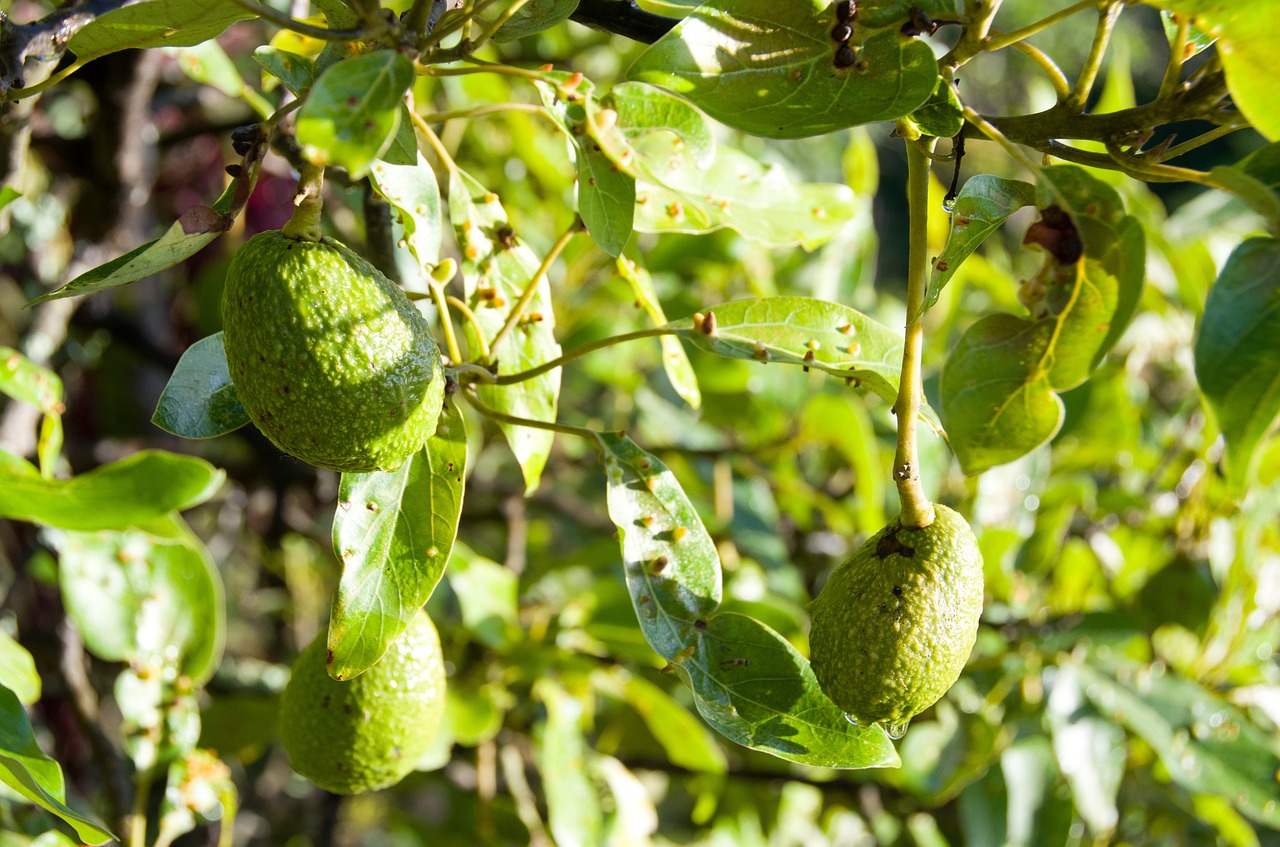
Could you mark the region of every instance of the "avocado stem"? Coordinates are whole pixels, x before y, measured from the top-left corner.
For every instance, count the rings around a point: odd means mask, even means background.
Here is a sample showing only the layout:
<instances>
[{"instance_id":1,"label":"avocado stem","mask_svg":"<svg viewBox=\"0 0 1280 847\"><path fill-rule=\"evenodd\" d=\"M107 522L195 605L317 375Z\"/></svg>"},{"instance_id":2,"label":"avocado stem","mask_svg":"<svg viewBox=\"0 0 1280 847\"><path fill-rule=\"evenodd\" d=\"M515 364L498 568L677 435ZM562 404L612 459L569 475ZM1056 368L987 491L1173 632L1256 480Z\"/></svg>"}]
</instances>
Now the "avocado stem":
<instances>
[{"instance_id":1,"label":"avocado stem","mask_svg":"<svg viewBox=\"0 0 1280 847\"><path fill-rule=\"evenodd\" d=\"M301 165L297 191L294 197L295 211L282 228L282 232L289 238L314 242L320 241L322 236L321 220L324 167L307 163Z\"/></svg>"},{"instance_id":2,"label":"avocado stem","mask_svg":"<svg viewBox=\"0 0 1280 847\"><path fill-rule=\"evenodd\" d=\"M928 269L929 154L932 150L934 138L906 142L908 166L907 188L909 215L909 229L906 322L899 392L894 409L897 417L897 444L892 475L900 497L900 519L903 526L926 527L934 522L935 511L920 482L917 443L917 429L922 391L923 304L925 299Z\"/></svg>"}]
</instances>

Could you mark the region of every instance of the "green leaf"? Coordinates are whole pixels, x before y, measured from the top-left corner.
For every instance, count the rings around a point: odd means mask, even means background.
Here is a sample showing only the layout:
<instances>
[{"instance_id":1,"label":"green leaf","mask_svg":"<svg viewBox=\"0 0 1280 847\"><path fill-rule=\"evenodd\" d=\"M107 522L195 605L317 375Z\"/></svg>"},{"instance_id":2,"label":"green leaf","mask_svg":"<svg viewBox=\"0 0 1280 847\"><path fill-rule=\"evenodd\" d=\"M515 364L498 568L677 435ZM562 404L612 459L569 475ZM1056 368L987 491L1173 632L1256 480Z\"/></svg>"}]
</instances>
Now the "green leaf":
<instances>
[{"instance_id":1,"label":"green leaf","mask_svg":"<svg viewBox=\"0 0 1280 847\"><path fill-rule=\"evenodd\" d=\"M74 828L80 838L88 844L102 844L115 837L95 821L78 813L66 805L64 780L60 766L40 749L27 716L21 704L12 691L0 686L0 780L22 796L64 820Z\"/></svg>"},{"instance_id":2,"label":"green leaf","mask_svg":"<svg viewBox=\"0 0 1280 847\"><path fill-rule=\"evenodd\" d=\"M706 115L689 101L665 89L639 82L625 82L614 85L594 108L592 102L587 104L588 130L614 162L635 175L640 173L632 170L627 151L635 141L656 133L674 134L700 165L709 165L714 158L716 146L714 131ZM613 111L615 117L610 122L602 113L605 109Z\"/></svg>"},{"instance_id":3,"label":"green leaf","mask_svg":"<svg viewBox=\"0 0 1280 847\"><path fill-rule=\"evenodd\" d=\"M0 516L71 530L91 531L139 525L173 511L186 509L208 500L223 483L225 474L202 459L146 449L118 461L66 480L10 476L0 488Z\"/></svg>"},{"instance_id":4,"label":"green leaf","mask_svg":"<svg viewBox=\"0 0 1280 847\"><path fill-rule=\"evenodd\" d=\"M532 0L524 5L501 26L493 37L499 44L517 40L551 28L567 20L577 8L579 0Z\"/></svg>"},{"instance_id":5,"label":"green leaf","mask_svg":"<svg viewBox=\"0 0 1280 847\"><path fill-rule=\"evenodd\" d=\"M296 133L305 157L315 165L335 165L345 168L353 179L363 176L374 162L391 144L401 120L401 102L414 77L413 65L406 56L395 50L379 50L342 61L325 70L315 82L297 117Z\"/></svg>"},{"instance_id":6,"label":"green leaf","mask_svg":"<svg viewBox=\"0 0 1280 847\"><path fill-rule=\"evenodd\" d=\"M1208 0L1193 4L1205 8L1196 21L1202 28L1218 34L1217 51L1221 59L1232 101L1258 132L1271 141L1280 140L1280 116L1275 107L1275 89L1277 78L1275 67L1275 46L1280 40L1280 19L1271 0Z\"/></svg>"},{"instance_id":7,"label":"green leaf","mask_svg":"<svg viewBox=\"0 0 1280 847\"><path fill-rule=\"evenodd\" d=\"M238 98L245 92L246 83L234 63L217 41L210 40L194 46L179 49L176 55L178 67L189 77L195 81L216 89L229 97Z\"/></svg>"},{"instance_id":8,"label":"green leaf","mask_svg":"<svg viewBox=\"0 0 1280 847\"><path fill-rule=\"evenodd\" d=\"M1072 664L1059 667L1054 677L1046 715L1059 768L1070 786L1074 805L1093 833L1101 834L1113 831L1119 822L1117 798L1125 770L1125 733L1121 727L1086 707L1084 687Z\"/></svg>"},{"instance_id":9,"label":"green leaf","mask_svg":"<svg viewBox=\"0 0 1280 847\"><path fill-rule=\"evenodd\" d=\"M158 401L151 421L165 431L184 438L201 439L216 437L236 430L250 420L239 399L229 374L221 331L198 341L184 352Z\"/></svg>"},{"instance_id":10,"label":"green leaf","mask_svg":"<svg viewBox=\"0 0 1280 847\"><path fill-rule=\"evenodd\" d=\"M923 133L930 136L950 138L959 134L964 126L962 108L954 85L945 79L939 78L933 91L928 100L909 116Z\"/></svg>"},{"instance_id":11,"label":"green leaf","mask_svg":"<svg viewBox=\"0 0 1280 847\"><path fill-rule=\"evenodd\" d=\"M694 153L671 133L654 133L635 140L633 170L643 175L637 189L636 229L645 232L704 233L730 227L746 238L770 247L800 246L809 251L834 238L859 212L855 197L847 185L795 182L780 165L762 163L755 157L721 144L710 166L700 164Z\"/></svg>"},{"instance_id":12,"label":"green leaf","mask_svg":"<svg viewBox=\"0 0 1280 847\"><path fill-rule=\"evenodd\" d=\"M371 166L370 177L377 191L395 210L404 230L404 239L411 253L424 269L428 269L439 260L443 229L442 209L438 183L434 171L417 147L412 126L402 119L400 130L391 148Z\"/></svg>"},{"instance_id":13,"label":"green leaf","mask_svg":"<svg viewBox=\"0 0 1280 847\"><path fill-rule=\"evenodd\" d=\"M1040 245L1047 241L1059 252L1047 254L1039 274L1024 283L1019 297L1031 311L1030 318L997 313L980 319L964 333L944 364L940 385L943 420L952 446L966 474L974 474L1020 457L1055 435L1065 412L1055 393L1072 389L1086 380L1126 328L1136 309L1145 281L1145 245L1142 227L1135 218L1126 215L1119 194L1077 166L1059 166L1042 169L1036 193L1042 209L1056 209L1028 230L1028 238ZM1079 248L1063 250L1057 239L1078 240Z\"/></svg>"},{"instance_id":14,"label":"green leaf","mask_svg":"<svg viewBox=\"0 0 1280 847\"><path fill-rule=\"evenodd\" d=\"M40 697L42 685L31 654L5 631L0 630L0 686L7 688L15 694L22 703L28 704L35 703Z\"/></svg>"},{"instance_id":15,"label":"green leaf","mask_svg":"<svg viewBox=\"0 0 1280 847\"><path fill-rule=\"evenodd\" d=\"M499 564L477 554L461 542L457 542L447 571L449 586L457 596L464 625L480 643L494 649L502 649L510 645L513 632L519 632L518 605L519 579L515 573Z\"/></svg>"},{"instance_id":16,"label":"green leaf","mask_svg":"<svg viewBox=\"0 0 1280 847\"><path fill-rule=\"evenodd\" d=\"M7 184L0 187L0 210L2 210L15 200L23 196L21 192L16 189L12 186Z\"/></svg>"},{"instance_id":17,"label":"green leaf","mask_svg":"<svg viewBox=\"0 0 1280 847\"><path fill-rule=\"evenodd\" d=\"M436 433L396 471L343 475L333 527L333 547L344 569L332 607L328 636L328 672L335 680L351 679L374 665L429 599L449 560L462 507L467 444L463 420L453 403L446 401Z\"/></svg>"},{"instance_id":18,"label":"green leaf","mask_svg":"<svg viewBox=\"0 0 1280 847\"><path fill-rule=\"evenodd\" d=\"M603 819L599 795L590 779L588 756L589 750L583 730L584 706L582 701L548 678L539 680L533 689L546 708L546 720L542 723L538 751L539 768L547 801L548 826L557 845L600 845Z\"/></svg>"},{"instance_id":19,"label":"green leaf","mask_svg":"<svg viewBox=\"0 0 1280 847\"><path fill-rule=\"evenodd\" d=\"M726 771L727 763L724 753L704 727L688 710L658 686L621 668L614 668L608 671L596 671L591 674L592 684L601 692L628 704L637 712L673 764L694 772L722 774Z\"/></svg>"},{"instance_id":20,"label":"green leaf","mask_svg":"<svg viewBox=\"0 0 1280 847\"><path fill-rule=\"evenodd\" d=\"M640 626L648 642L659 655L671 662L693 643L694 634L720 603L722 578L718 553L698 514L672 473L658 460L624 436L611 433L598 434L606 473L608 511L619 536L627 581Z\"/></svg>"},{"instance_id":21,"label":"green leaf","mask_svg":"<svg viewBox=\"0 0 1280 847\"><path fill-rule=\"evenodd\" d=\"M0 392L17 400L31 404L47 415L56 415L64 411L62 382L54 372L35 363L18 351L10 347L0 346Z\"/></svg>"},{"instance_id":22,"label":"green leaf","mask_svg":"<svg viewBox=\"0 0 1280 847\"><path fill-rule=\"evenodd\" d=\"M790 138L823 134L865 123L898 118L923 105L933 92L939 75L932 49L923 41L901 36L896 25L907 19L905 4L900 18L873 22L871 13L861 16L853 44L860 60L852 67L838 68L833 61L837 48L830 35L832 20L826 0L781 4L767 0L712 0L700 6L640 56L627 74L632 79L663 86L689 98L714 118L734 128L769 137ZM869 32L867 23L889 28Z\"/></svg>"},{"instance_id":23,"label":"green leaf","mask_svg":"<svg viewBox=\"0 0 1280 847\"><path fill-rule=\"evenodd\" d=\"M217 0L152 0L129 5L98 16L73 35L67 47L82 62L121 50L150 48L192 46L216 37L234 22L255 18L254 14L238 4Z\"/></svg>"},{"instance_id":24,"label":"green leaf","mask_svg":"<svg viewBox=\"0 0 1280 847\"><path fill-rule=\"evenodd\" d=\"M490 341L498 333L541 264L526 243L513 233L500 199L465 172L454 169L450 174L449 211L463 256L461 264L467 302L475 315L479 331ZM537 283L524 314L527 319L512 329L490 353L503 374L529 370L561 356L561 348L555 339L555 324L549 283L545 275ZM505 414L547 422L555 421L561 374L557 369L510 386L477 386L480 399ZM501 422L499 426L518 461L529 493L536 489L553 442L553 432ZM472 345L477 327L467 326Z\"/></svg>"},{"instance_id":25,"label":"green leaf","mask_svg":"<svg viewBox=\"0 0 1280 847\"><path fill-rule=\"evenodd\" d=\"M1208 295L1195 346L1195 368L1200 388L1226 439L1225 471L1229 482L1235 491L1244 491L1255 474L1260 445L1280 415L1280 241L1268 236L1244 240L1231 254Z\"/></svg>"},{"instance_id":26,"label":"green leaf","mask_svg":"<svg viewBox=\"0 0 1280 847\"><path fill-rule=\"evenodd\" d=\"M197 687L207 681L220 662L225 636L225 615L222 580L206 548L179 517L167 515L142 528L119 531L51 533L51 538L59 553L59 580L65 606L91 653L108 661L138 662L140 666L169 667L188 676Z\"/></svg>"},{"instance_id":27,"label":"green leaf","mask_svg":"<svg viewBox=\"0 0 1280 847\"><path fill-rule=\"evenodd\" d=\"M901 763L891 741L880 727L855 727L838 707L823 694L807 661L789 642L767 626L747 616L724 611L707 618L695 632L689 650L673 659L676 674L691 687L699 713L720 733L734 742L799 764L844 769L897 766Z\"/></svg>"},{"instance_id":28,"label":"green leaf","mask_svg":"<svg viewBox=\"0 0 1280 847\"><path fill-rule=\"evenodd\" d=\"M794 365L820 370L846 379L892 403L896 401L902 354L902 337L895 332L849 307L827 301L798 297L773 297L735 301L710 308L700 321L690 317L667 324L681 338L706 351L725 357ZM921 417L938 429L937 419L926 405Z\"/></svg>"},{"instance_id":29,"label":"green leaf","mask_svg":"<svg viewBox=\"0 0 1280 847\"><path fill-rule=\"evenodd\" d=\"M1275 163L1266 160L1274 158L1274 154L1267 156L1267 148L1262 148L1263 157L1253 157L1237 166L1218 166L1210 169L1210 175L1217 186L1231 192L1253 210L1265 218L1273 235L1280 235L1280 195L1277 191ZM1260 175L1271 181L1269 185L1240 166L1252 164L1260 171L1270 170Z\"/></svg>"},{"instance_id":30,"label":"green leaf","mask_svg":"<svg viewBox=\"0 0 1280 847\"><path fill-rule=\"evenodd\" d=\"M965 259L1015 211L1035 201L1035 187L1029 183L983 174L969 178L957 195L951 217L951 229L945 246L934 262L923 309L935 305L940 294Z\"/></svg>"},{"instance_id":31,"label":"green leaf","mask_svg":"<svg viewBox=\"0 0 1280 847\"><path fill-rule=\"evenodd\" d=\"M144 244L104 264L82 274L58 289L35 298L27 305L34 305L50 300L91 293L141 280L180 263L197 253L229 228L234 220L233 201L237 196L242 179L235 179L213 206L192 206L159 238Z\"/></svg>"},{"instance_id":32,"label":"green leaf","mask_svg":"<svg viewBox=\"0 0 1280 847\"><path fill-rule=\"evenodd\" d=\"M267 73L279 80L295 95L301 95L309 90L314 80L315 62L310 58L268 45L264 45L254 49L253 58Z\"/></svg>"},{"instance_id":33,"label":"green leaf","mask_svg":"<svg viewBox=\"0 0 1280 847\"><path fill-rule=\"evenodd\" d=\"M1275 736L1250 722L1247 716L1225 700L1191 681L1157 667L1115 662L1103 669L1081 663L1072 663L1085 692L1103 714L1124 725L1133 734L1143 739L1157 754L1172 780L1192 793L1225 796L1248 818L1271 828L1280 827L1280 785L1277 781L1280 763Z\"/></svg>"},{"instance_id":34,"label":"green leaf","mask_svg":"<svg viewBox=\"0 0 1280 847\"><path fill-rule=\"evenodd\" d=\"M685 351L678 338L663 334L661 338L663 368L674 390L692 409L701 406L701 394L695 373ZM616 263L619 275L631 284L637 303L646 311L655 327L667 324L667 319L655 292L650 274L637 261L624 257L619 257Z\"/></svg>"}]
</instances>

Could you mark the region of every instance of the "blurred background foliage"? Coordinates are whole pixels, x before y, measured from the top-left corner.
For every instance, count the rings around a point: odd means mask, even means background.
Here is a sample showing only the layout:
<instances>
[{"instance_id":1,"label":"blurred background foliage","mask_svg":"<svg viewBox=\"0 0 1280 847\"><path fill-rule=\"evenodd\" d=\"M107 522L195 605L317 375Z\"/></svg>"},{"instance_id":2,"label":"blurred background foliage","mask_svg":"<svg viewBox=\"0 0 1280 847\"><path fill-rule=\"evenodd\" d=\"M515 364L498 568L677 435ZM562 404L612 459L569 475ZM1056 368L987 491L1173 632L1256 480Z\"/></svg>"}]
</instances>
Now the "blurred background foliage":
<instances>
[{"instance_id":1,"label":"blurred background foliage","mask_svg":"<svg viewBox=\"0 0 1280 847\"><path fill-rule=\"evenodd\" d=\"M1179 186L1162 191L1104 172L1148 231L1148 283L1139 315L1091 381L1065 395L1067 423L1049 446L973 480L962 477L945 444L928 432L921 447L928 494L970 515L985 555L988 597L978 644L962 681L899 742L902 769L846 772L807 769L716 740L640 635L623 581L595 454L577 440L559 438L542 486L530 497L498 431L467 411L472 451L459 546L428 608L441 633L449 669L448 730L419 772L391 791L339 801L292 774L275 738L274 707L291 659L325 624L339 569L327 541L338 478L281 455L251 427L206 443L176 440L149 424L158 395L184 348L219 328L221 279L238 244L286 219L294 180L281 156L269 156L255 195L235 230L180 267L105 295L23 309L29 299L158 232L189 206L220 194L232 128L259 119L245 99L192 80L213 53L202 49L110 55L44 95L30 119L31 144L0 246L0 342L45 359L66 384L66 459L77 472L148 446L201 455L229 473L222 493L186 516L211 552L228 591L228 649L201 702L202 746L218 751L240 792L235 843L274 845L558 844L841 845L1280 844L1276 728L1280 718L1280 443L1266 448L1259 485L1240 503L1229 498L1217 469L1222 444L1198 396L1190 359L1194 327L1218 265L1260 221L1229 196ZM805 650L806 603L844 556L897 510L888 476L895 430L887 405L818 374L691 354L704 401L693 411L666 380L656 339L604 349L565 368L561 420L628 433L672 468L713 533L724 563L726 608L748 611ZM805 180L846 182L857 191L859 214L837 239L813 252L763 249L725 230L707 236L639 235L627 251L651 272L666 314L676 318L733 298L796 294L846 302L890 326L901 326L905 247L904 154L884 124L783 143L723 133L726 141ZM501 196L515 231L541 254L572 220L574 172L562 133L536 113L513 111L445 123L439 134L460 165ZM0 522L0 627L32 651L46 684L34 713L78 800L92 807L106 779L58 681L58 637L64 623L51 556L34 527ZM1017 283L1039 260L1019 247L1026 211L962 267L927 318L926 391L933 390L944 352L979 314L1016 307ZM559 340L566 349L648 325L612 260L582 237L552 272ZM570 24L488 49L508 63L578 69L602 88L619 79L642 45ZM1023 113L1047 106L1054 94L1025 56L1006 50L965 67L963 92L984 114ZM1108 109L1128 105L1160 83L1159 15L1141 8L1125 15L1100 96ZM539 102L531 85L495 74L420 81L416 101L440 112L482 103ZM333 233L354 246L363 243L364 188L333 179L326 210ZM1032 39L1068 69L1082 62L1093 25L1082 16ZM217 42L252 87L262 84L249 52L272 35L264 24L241 23ZM50 826L44 814L0 795L0 845L21 845ZM963 172L1016 175L993 145L971 143ZM1242 133L1196 154L1231 163L1259 141ZM1042 3L1007 0L999 21L1008 30L1043 14ZM121 719L108 694L119 666L92 663L107 722ZM23 452L34 443L11 402L0 435ZM947 234L940 200L951 169L939 165L933 253ZM0 3L13 18L42 16L45 4ZM200 828L178 843L213 843Z\"/></svg>"}]
</instances>

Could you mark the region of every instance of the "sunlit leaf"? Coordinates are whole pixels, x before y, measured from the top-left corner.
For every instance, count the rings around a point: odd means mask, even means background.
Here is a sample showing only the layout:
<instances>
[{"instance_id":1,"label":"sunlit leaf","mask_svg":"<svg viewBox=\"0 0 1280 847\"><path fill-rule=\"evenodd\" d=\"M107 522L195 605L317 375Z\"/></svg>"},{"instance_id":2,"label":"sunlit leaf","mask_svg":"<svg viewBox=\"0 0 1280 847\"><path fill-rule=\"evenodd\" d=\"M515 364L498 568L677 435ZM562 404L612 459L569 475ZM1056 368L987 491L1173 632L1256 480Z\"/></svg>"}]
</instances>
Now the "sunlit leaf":
<instances>
[{"instance_id":1,"label":"sunlit leaf","mask_svg":"<svg viewBox=\"0 0 1280 847\"><path fill-rule=\"evenodd\" d=\"M218 332L195 343L183 353L158 401L151 421L165 431L186 438L199 439L216 437L235 430L249 422L249 418L239 399L229 374L222 339L222 332Z\"/></svg>"},{"instance_id":2,"label":"sunlit leaf","mask_svg":"<svg viewBox=\"0 0 1280 847\"><path fill-rule=\"evenodd\" d=\"M354 179L363 176L377 157L387 149L395 135L401 119L401 101L414 77L412 64L406 56L396 50L380 50L342 61L325 70L314 83L297 117L296 135L307 159L316 165L335 165L345 168Z\"/></svg>"},{"instance_id":3,"label":"sunlit leaf","mask_svg":"<svg viewBox=\"0 0 1280 847\"><path fill-rule=\"evenodd\" d=\"M645 679L617 668L608 672L600 671L592 674L592 682L601 692L625 702L637 712L673 764L694 772L725 773L726 760L723 752L705 728L688 710L659 687Z\"/></svg>"},{"instance_id":4,"label":"sunlit leaf","mask_svg":"<svg viewBox=\"0 0 1280 847\"><path fill-rule=\"evenodd\" d=\"M453 170L450 176L449 205L450 215L463 256L461 264L467 301L475 316L477 327L467 326L473 342L476 329L490 342L506 321L541 264L530 248L512 230L500 199L463 171ZM526 371L559 357L561 349L555 338L555 323L549 282L545 276L537 282L522 319L489 354L502 374ZM560 383L559 368L510 386L478 386L478 392L482 400L505 414L547 422L555 421ZM522 470L528 492L537 487L553 441L553 432L501 422L500 426Z\"/></svg>"},{"instance_id":5,"label":"sunlit leaf","mask_svg":"<svg viewBox=\"0 0 1280 847\"><path fill-rule=\"evenodd\" d=\"M28 704L35 703L40 697L42 687L41 680L30 652L7 633L0 629L0 686L7 688L15 694L22 703Z\"/></svg>"},{"instance_id":6,"label":"sunlit leaf","mask_svg":"<svg viewBox=\"0 0 1280 847\"><path fill-rule=\"evenodd\" d=\"M0 393L34 406L45 414L59 414L64 410L62 401L63 391L62 382L54 372L35 363L18 351L10 347L0 346Z\"/></svg>"},{"instance_id":7,"label":"sunlit leaf","mask_svg":"<svg viewBox=\"0 0 1280 847\"><path fill-rule=\"evenodd\" d=\"M446 402L436 433L396 471L342 475L332 535L334 549L344 569L333 604L328 633L328 673L335 679L351 679L374 665L430 597L449 560L461 513L466 457L466 437L462 417L451 402Z\"/></svg>"},{"instance_id":8,"label":"sunlit leaf","mask_svg":"<svg viewBox=\"0 0 1280 847\"><path fill-rule=\"evenodd\" d=\"M87 531L128 527L146 522L172 511L185 509L206 501L220 487L225 477L225 473L199 458L148 450L68 479L35 479L23 476L10 477L0 489L0 516L72 530Z\"/></svg>"},{"instance_id":9,"label":"sunlit leaf","mask_svg":"<svg viewBox=\"0 0 1280 847\"><path fill-rule=\"evenodd\" d=\"M535 692L546 708L546 717L539 736L538 760L547 802L549 828L557 845L585 847L599 843L603 820L599 794L592 783L588 767L588 748L584 732L584 702L549 679L541 679L535 687Z\"/></svg>"},{"instance_id":10,"label":"sunlit leaf","mask_svg":"<svg viewBox=\"0 0 1280 847\"><path fill-rule=\"evenodd\" d=\"M875 4L860 16L853 43L858 61L851 67L837 67L834 60L837 47L830 36L832 20L825 0L785 4L762 0L712 0L700 6L638 58L628 73L630 78L663 86L687 97L713 117L734 128L769 137L788 138L822 134L865 123L902 117L927 102L939 76L933 52L925 42L901 36L896 25L906 21L906 7L896 20L892 15L875 16Z\"/></svg>"},{"instance_id":11,"label":"sunlit leaf","mask_svg":"<svg viewBox=\"0 0 1280 847\"><path fill-rule=\"evenodd\" d=\"M933 92L923 105L911 113L910 118L924 134L942 138L950 138L959 134L964 126L962 108L954 85L946 79L939 78Z\"/></svg>"},{"instance_id":12,"label":"sunlit leaf","mask_svg":"<svg viewBox=\"0 0 1280 847\"><path fill-rule=\"evenodd\" d=\"M96 17L72 36L67 47L78 59L84 61L122 50L169 46L176 47L195 45L218 36L232 23L256 17L252 12L235 3L228 3L223 0L151 0L120 7Z\"/></svg>"},{"instance_id":13,"label":"sunlit leaf","mask_svg":"<svg viewBox=\"0 0 1280 847\"><path fill-rule=\"evenodd\" d=\"M96 845L110 841L114 836L100 824L66 806L64 780L59 764L43 752L37 743L25 711L14 692L0 686L0 781L27 799L66 821L86 843Z\"/></svg>"},{"instance_id":14,"label":"sunlit leaf","mask_svg":"<svg viewBox=\"0 0 1280 847\"><path fill-rule=\"evenodd\" d=\"M702 402L696 375L681 342L675 337L664 335L660 339L663 356L663 368L674 390L692 408L698 408ZM649 273L636 260L620 256L616 263L619 275L629 282L636 297L636 302L646 311L655 327L667 324L667 318L658 299Z\"/></svg>"},{"instance_id":15,"label":"sunlit leaf","mask_svg":"<svg viewBox=\"0 0 1280 847\"><path fill-rule=\"evenodd\" d=\"M667 133L675 135L699 164L708 165L714 158L716 143L711 123L703 112L687 100L663 88L638 82L622 82L612 87L596 104L587 103L587 111L590 118L587 129L614 162L635 175L641 174L632 168L628 152L633 142L656 133ZM613 118L605 118L605 109L613 112Z\"/></svg>"},{"instance_id":16,"label":"sunlit leaf","mask_svg":"<svg viewBox=\"0 0 1280 847\"><path fill-rule=\"evenodd\" d=\"M51 537L59 553L59 580L68 614L75 621L88 649L102 659L174 667L199 686L210 677L220 661L225 637L225 613L221 580L207 550L179 517L166 515L143 528L118 531L52 533Z\"/></svg>"},{"instance_id":17,"label":"sunlit leaf","mask_svg":"<svg viewBox=\"0 0 1280 847\"><path fill-rule=\"evenodd\" d=\"M442 206L436 174L417 147L412 126L402 120L400 129L391 147L371 166L370 177L376 189L395 210L404 229L404 237L407 247L421 266L428 267L439 261L443 229Z\"/></svg>"},{"instance_id":18,"label":"sunlit leaf","mask_svg":"<svg viewBox=\"0 0 1280 847\"><path fill-rule=\"evenodd\" d=\"M1244 490L1255 472L1259 446L1280 415L1280 241L1270 237L1248 238L1233 251L1208 295L1195 346L1195 366L1199 385L1226 439L1226 468L1228 479L1236 490Z\"/></svg>"},{"instance_id":19,"label":"sunlit leaf","mask_svg":"<svg viewBox=\"0 0 1280 847\"><path fill-rule=\"evenodd\" d=\"M177 50L177 63L184 73L195 81L212 87L230 97L237 98L244 92L246 86L243 78L234 63L217 41L212 40L193 46Z\"/></svg>"},{"instance_id":20,"label":"sunlit leaf","mask_svg":"<svg viewBox=\"0 0 1280 847\"><path fill-rule=\"evenodd\" d=\"M495 649L501 649L509 644L513 633L518 627L518 578L515 573L499 564L477 554L459 541L455 546L447 574L449 585L457 597L461 611L463 624L478 642Z\"/></svg>"},{"instance_id":21,"label":"sunlit leaf","mask_svg":"<svg viewBox=\"0 0 1280 847\"><path fill-rule=\"evenodd\" d=\"M1074 805L1093 833L1100 834L1113 831L1120 820L1117 799L1125 768L1125 734L1121 727L1087 707L1083 688L1072 664L1059 667L1054 681L1046 715L1052 735L1052 741L1059 768L1071 787Z\"/></svg>"},{"instance_id":22,"label":"sunlit leaf","mask_svg":"<svg viewBox=\"0 0 1280 847\"><path fill-rule=\"evenodd\" d=\"M308 57L269 45L262 45L254 51L253 58L267 73L279 80L295 95L301 95L310 88L314 80L314 60Z\"/></svg>"},{"instance_id":23,"label":"sunlit leaf","mask_svg":"<svg viewBox=\"0 0 1280 847\"><path fill-rule=\"evenodd\" d=\"M639 623L649 643L657 653L670 662L691 644L697 627L720 603L722 582L719 555L698 514L672 473L656 458L625 437L606 432L597 436L603 453L607 483L609 515L617 527L628 582Z\"/></svg>"},{"instance_id":24,"label":"sunlit leaf","mask_svg":"<svg viewBox=\"0 0 1280 847\"><path fill-rule=\"evenodd\" d=\"M956 197L951 217L951 228L945 247L933 262L933 272L929 279L924 308L931 307L964 260L1015 211L1035 201L1035 188L1032 184L983 174L968 179Z\"/></svg>"},{"instance_id":25,"label":"sunlit leaf","mask_svg":"<svg viewBox=\"0 0 1280 847\"><path fill-rule=\"evenodd\" d=\"M517 40L551 28L567 20L577 8L580 0L530 0L505 22L494 35L494 40L500 43Z\"/></svg>"}]
</instances>

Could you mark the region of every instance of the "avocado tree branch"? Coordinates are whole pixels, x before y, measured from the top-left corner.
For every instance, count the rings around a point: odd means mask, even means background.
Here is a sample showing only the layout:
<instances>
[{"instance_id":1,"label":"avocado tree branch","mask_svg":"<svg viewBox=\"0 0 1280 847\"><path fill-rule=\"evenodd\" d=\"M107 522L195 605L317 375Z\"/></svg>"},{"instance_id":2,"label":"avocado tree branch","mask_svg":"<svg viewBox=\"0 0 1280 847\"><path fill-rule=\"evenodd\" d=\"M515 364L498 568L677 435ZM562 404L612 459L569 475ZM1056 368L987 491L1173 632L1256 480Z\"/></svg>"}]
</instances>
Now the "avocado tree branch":
<instances>
[{"instance_id":1,"label":"avocado tree branch","mask_svg":"<svg viewBox=\"0 0 1280 847\"><path fill-rule=\"evenodd\" d=\"M569 18L576 22L597 29L606 31L645 43L653 43L676 25L678 20L644 11L632 0L582 0Z\"/></svg>"}]
</instances>

